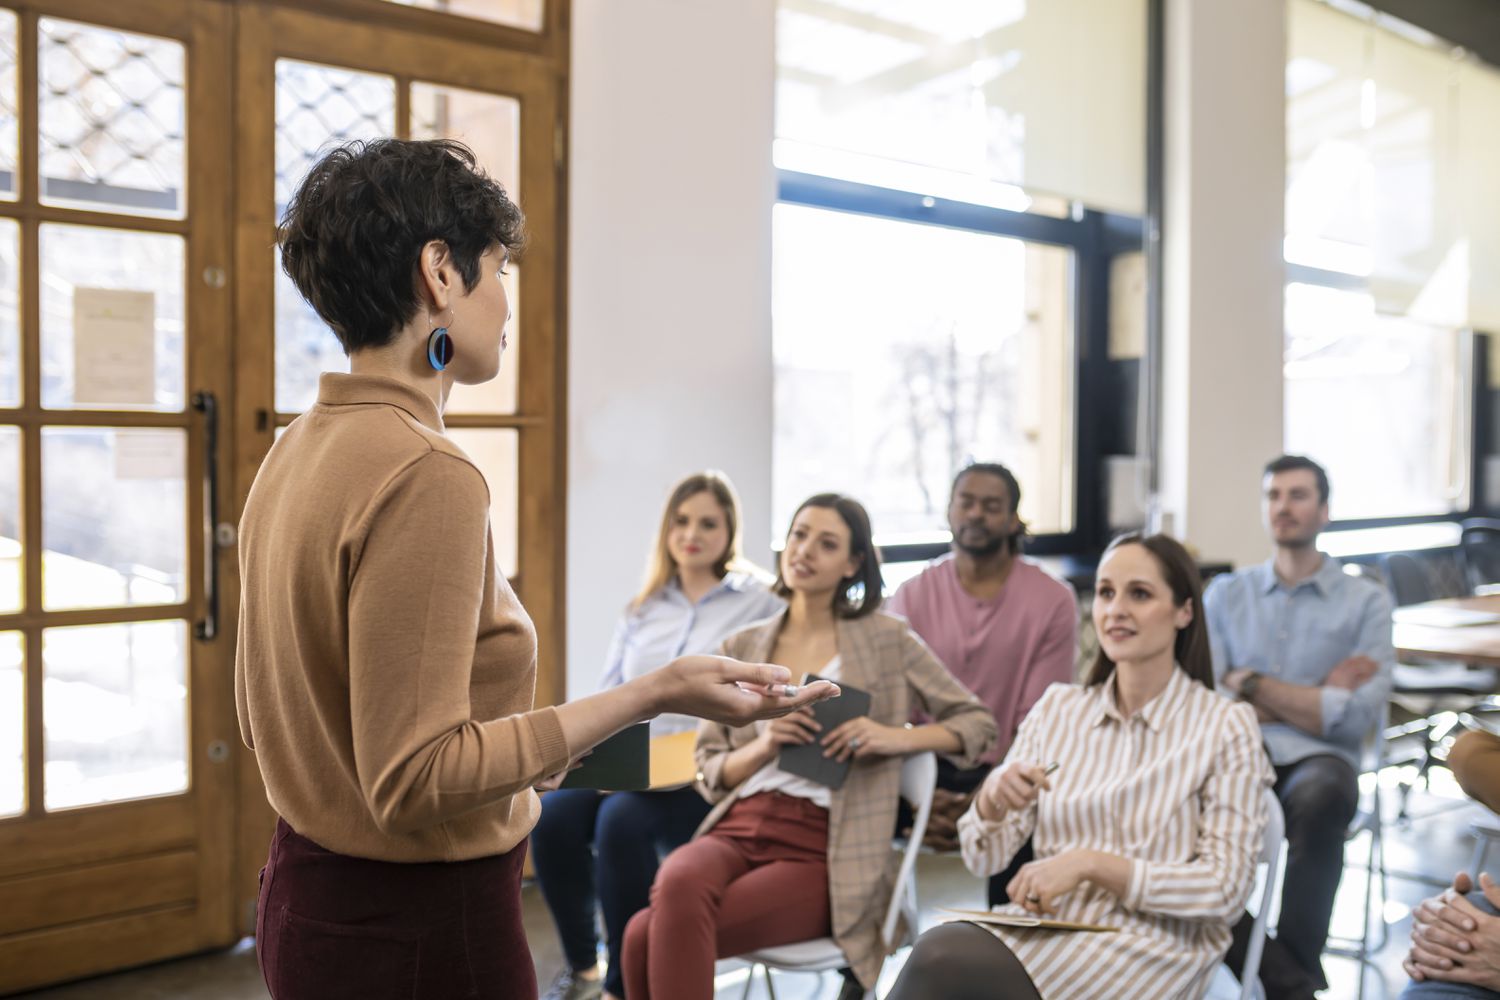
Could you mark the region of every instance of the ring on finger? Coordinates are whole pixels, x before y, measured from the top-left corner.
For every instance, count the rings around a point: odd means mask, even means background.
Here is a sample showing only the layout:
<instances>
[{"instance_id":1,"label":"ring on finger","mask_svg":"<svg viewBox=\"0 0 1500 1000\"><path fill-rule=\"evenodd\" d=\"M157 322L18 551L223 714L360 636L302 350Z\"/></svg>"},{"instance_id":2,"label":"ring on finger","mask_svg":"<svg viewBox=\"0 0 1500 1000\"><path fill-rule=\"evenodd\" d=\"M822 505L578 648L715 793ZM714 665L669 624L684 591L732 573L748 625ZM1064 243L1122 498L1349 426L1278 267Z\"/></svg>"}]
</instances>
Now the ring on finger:
<instances>
[{"instance_id":1,"label":"ring on finger","mask_svg":"<svg viewBox=\"0 0 1500 1000\"><path fill-rule=\"evenodd\" d=\"M851 750L857 749L861 744L861 740L859 736L854 736L848 741L848 745Z\"/></svg>"},{"instance_id":2,"label":"ring on finger","mask_svg":"<svg viewBox=\"0 0 1500 1000\"><path fill-rule=\"evenodd\" d=\"M1036 904L1040 902L1040 897L1036 894L1028 894L1025 898L1026 902Z\"/></svg>"}]
</instances>

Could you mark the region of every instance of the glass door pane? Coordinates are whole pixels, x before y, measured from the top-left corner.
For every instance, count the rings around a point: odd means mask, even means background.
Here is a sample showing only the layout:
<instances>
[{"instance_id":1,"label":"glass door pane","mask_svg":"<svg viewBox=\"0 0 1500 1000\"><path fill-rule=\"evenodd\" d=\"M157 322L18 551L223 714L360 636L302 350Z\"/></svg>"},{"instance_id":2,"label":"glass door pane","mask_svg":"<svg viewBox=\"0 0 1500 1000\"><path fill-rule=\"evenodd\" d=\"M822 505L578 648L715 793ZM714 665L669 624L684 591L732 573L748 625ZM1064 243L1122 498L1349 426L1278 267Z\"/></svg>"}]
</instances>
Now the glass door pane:
<instances>
[{"instance_id":1,"label":"glass door pane","mask_svg":"<svg viewBox=\"0 0 1500 1000\"><path fill-rule=\"evenodd\" d=\"M186 432L173 428L53 428L42 431L43 539L43 604L49 609L175 604L186 599Z\"/></svg>"},{"instance_id":2,"label":"glass door pane","mask_svg":"<svg viewBox=\"0 0 1500 1000\"><path fill-rule=\"evenodd\" d=\"M520 204L520 102L513 97L418 82L410 86L410 134L413 139L449 138L461 141L475 153L480 165L504 187L510 198ZM524 349L520 305L520 264L512 261L504 278L511 309L509 342L498 378L477 386L454 385L448 400L446 413L501 415L516 413L521 350Z\"/></svg>"},{"instance_id":3,"label":"glass door pane","mask_svg":"<svg viewBox=\"0 0 1500 1000\"><path fill-rule=\"evenodd\" d=\"M18 815L24 811L26 802L25 783L25 748L24 645L22 633L15 631L0 632L0 817Z\"/></svg>"},{"instance_id":4,"label":"glass door pane","mask_svg":"<svg viewBox=\"0 0 1500 1000\"><path fill-rule=\"evenodd\" d=\"M389 2L493 22L535 32L541 31L544 25L545 0L389 0Z\"/></svg>"},{"instance_id":5,"label":"glass door pane","mask_svg":"<svg viewBox=\"0 0 1500 1000\"><path fill-rule=\"evenodd\" d=\"M183 217L186 212L185 171L185 47L173 41L45 17L40 19L39 54L41 72L40 113L41 199L43 203L124 213Z\"/></svg>"},{"instance_id":6,"label":"glass door pane","mask_svg":"<svg viewBox=\"0 0 1500 1000\"><path fill-rule=\"evenodd\" d=\"M20 611L23 606L23 531L21 522L20 487L22 480L21 445L22 437L20 428L12 426L0 426L0 614Z\"/></svg>"},{"instance_id":7,"label":"glass door pane","mask_svg":"<svg viewBox=\"0 0 1500 1000\"><path fill-rule=\"evenodd\" d=\"M181 620L47 629L43 634L46 769L45 802L48 811L183 792L188 788L187 640L186 623Z\"/></svg>"},{"instance_id":8,"label":"glass door pane","mask_svg":"<svg viewBox=\"0 0 1500 1000\"><path fill-rule=\"evenodd\" d=\"M275 198L278 220L306 172L330 147L346 141L394 136L396 127L396 83L393 77L287 59L276 60ZM277 412L294 413L307 409L316 398L318 374L323 371L348 371L348 361L334 335L304 300L281 269L279 253L275 257L275 405Z\"/></svg>"},{"instance_id":9,"label":"glass door pane","mask_svg":"<svg viewBox=\"0 0 1500 1000\"><path fill-rule=\"evenodd\" d=\"M19 310L19 225L15 220L0 218L0 408L15 407L21 403L21 364Z\"/></svg>"},{"instance_id":10,"label":"glass door pane","mask_svg":"<svg viewBox=\"0 0 1500 1000\"><path fill-rule=\"evenodd\" d=\"M19 106L18 96L17 55L18 21L16 14L9 9L0 9L0 200L12 201L17 197L18 185L17 172L19 124L17 110Z\"/></svg>"},{"instance_id":11,"label":"glass door pane","mask_svg":"<svg viewBox=\"0 0 1500 1000\"><path fill-rule=\"evenodd\" d=\"M39 233L42 274L42 403L48 408L183 411L185 402L184 285L185 240L177 235L44 223Z\"/></svg>"}]
</instances>

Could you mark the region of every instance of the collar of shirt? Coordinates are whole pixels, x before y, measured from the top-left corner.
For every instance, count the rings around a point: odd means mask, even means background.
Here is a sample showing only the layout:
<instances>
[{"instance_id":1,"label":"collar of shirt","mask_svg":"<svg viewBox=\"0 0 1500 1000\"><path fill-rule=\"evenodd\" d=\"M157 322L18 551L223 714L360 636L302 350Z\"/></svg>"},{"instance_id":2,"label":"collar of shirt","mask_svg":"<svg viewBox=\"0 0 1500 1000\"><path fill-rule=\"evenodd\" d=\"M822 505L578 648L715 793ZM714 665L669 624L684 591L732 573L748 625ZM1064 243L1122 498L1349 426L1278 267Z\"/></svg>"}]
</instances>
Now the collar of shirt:
<instances>
[{"instance_id":1,"label":"collar of shirt","mask_svg":"<svg viewBox=\"0 0 1500 1000\"><path fill-rule=\"evenodd\" d=\"M1192 682L1180 666L1175 666L1163 691L1135 713L1133 718L1139 718L1154 732L1160 732L1165 725L1181 707ZM1112 672L1107 682L1095 686L1096 705L1089 728L1096 728L1107 720L1122 724L1127 721L1118 708L1117 699L1117 672Z\"/></svg>"},{"instance_id":2,"label":"collar of shirt","mask_svg":"<svg viewBox=\"0 0 1500 1000\"><path fill-rule=\"evenodd\" d=\"M415 388L397 380L382 376L326 372L319 375L318 404L330 406L369 404L374 403L391 405L401 409L428 428L441 433L444 429L443 422L432 399Z\"/></svg>"},{"instance_id":3,"label":"collar of shirt","mask_svg":"<svg viewBox=\"0 0 1500 1000\"><path fill-rule=\"evenodd\" d=\"M700 605L720 594L727 592L742 593L749 587L751 580L748 574L737 572L730 572L713 588L702 596L696 603ZM690 607L695 605L690 602L681 588L679 581L675 576L657 593L662 598L683 604Z\"/></svg>"},{"instance_id":4,"label":"collar of shirt","mask_svg":"<svg viewBox=\"0 0 1500 1000\"><path fill-rule=\"evenodd\" d=\"M1323 597L1327 597L1342 580L1344 576L1341 563L1331 556L1324 555L1321 566L1315 573L1293 585L1287 585L1276 574L1273 558L1257 567L1257 586L1260 593L1267 595L1279 587L1292 594L1305 587L1310 588Z\"/></svg>"}]
</instances>

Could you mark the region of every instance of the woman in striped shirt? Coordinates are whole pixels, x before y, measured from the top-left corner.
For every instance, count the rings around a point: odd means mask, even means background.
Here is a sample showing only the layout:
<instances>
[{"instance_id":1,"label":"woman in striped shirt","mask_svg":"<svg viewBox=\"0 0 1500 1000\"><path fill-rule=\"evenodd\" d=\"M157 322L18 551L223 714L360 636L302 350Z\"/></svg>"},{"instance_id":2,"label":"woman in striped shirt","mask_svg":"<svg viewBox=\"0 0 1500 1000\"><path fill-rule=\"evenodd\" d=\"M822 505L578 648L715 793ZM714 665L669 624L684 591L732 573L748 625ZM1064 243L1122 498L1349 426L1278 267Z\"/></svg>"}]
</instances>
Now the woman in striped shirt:
<instances>
[{"instance_id":1,"label":"woman in striped shirt","mask_svg":"<svg viewBox=\"0 0 1500 1000\"><path fill-rule=\"evenodd\" d=\"M1201 997L1231 940L1230 930L1250 894L1265 819L1264 794L1272 780L1253 710L1215 695L1198 571L1182 545L1163 535L1126 535L1112 543L1099 565L1092 616L1101 647L1085 685L1052 685L1024 721L1003 766L994 770L959 825L964 862L978 876L1000 872L1029 836L1037 859L1023 867L1007 889L1013 902L999 912L1116 927L1118 934L947 924L922 935L889 1000L1158 998Z\"/></svg>"}]
</instances>

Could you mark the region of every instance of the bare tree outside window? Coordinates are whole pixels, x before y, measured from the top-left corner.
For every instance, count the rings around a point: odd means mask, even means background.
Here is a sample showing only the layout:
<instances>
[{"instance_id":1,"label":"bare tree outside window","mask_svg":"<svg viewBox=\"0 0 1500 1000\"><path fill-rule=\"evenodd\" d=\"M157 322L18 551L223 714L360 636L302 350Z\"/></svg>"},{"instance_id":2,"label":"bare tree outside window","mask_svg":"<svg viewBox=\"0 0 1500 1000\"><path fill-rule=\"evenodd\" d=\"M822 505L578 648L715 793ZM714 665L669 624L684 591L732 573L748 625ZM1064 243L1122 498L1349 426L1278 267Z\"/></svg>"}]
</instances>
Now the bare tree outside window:
<instances>
[{"instance_id":1,"label":"bare tree outside window","mask_svg":"<svg viewBox=\"0 0 1500 1000\"><path fill-rule=\"evenodd\" d=\"M1027 483L1022 513L1041 532L1062 532L1072 528L1073 381L1070 251L1003 237L782 204L775 214L774 344L777 406L773 456L773 533L782 531L796 505L810 493L836 489L859 497L869 508L882 543L932 536L944 529L948 488L954 473L971 459L1004 461Z\"/></svg>"}]
</instances>

